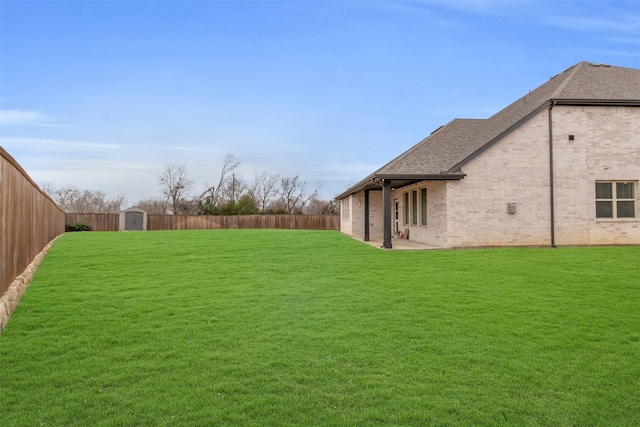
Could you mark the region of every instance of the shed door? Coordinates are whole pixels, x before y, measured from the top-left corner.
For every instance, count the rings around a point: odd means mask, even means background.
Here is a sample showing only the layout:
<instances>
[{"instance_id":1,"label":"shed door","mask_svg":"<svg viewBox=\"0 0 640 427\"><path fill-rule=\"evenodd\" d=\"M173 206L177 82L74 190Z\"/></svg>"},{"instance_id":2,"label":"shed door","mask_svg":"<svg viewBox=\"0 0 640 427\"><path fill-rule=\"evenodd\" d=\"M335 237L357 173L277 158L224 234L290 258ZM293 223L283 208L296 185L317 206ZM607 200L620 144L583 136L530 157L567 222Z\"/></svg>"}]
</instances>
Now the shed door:
<instances>
[{"instance_id":1,"label":"shed door","mask_svg":"<svg viewBox=\"0 0 640 427\"><path fill-rule=\"evenodd\" d=\"M139 212L125 212L125 230L143 230L143 213Z\"/></svg>"}]
</instances>

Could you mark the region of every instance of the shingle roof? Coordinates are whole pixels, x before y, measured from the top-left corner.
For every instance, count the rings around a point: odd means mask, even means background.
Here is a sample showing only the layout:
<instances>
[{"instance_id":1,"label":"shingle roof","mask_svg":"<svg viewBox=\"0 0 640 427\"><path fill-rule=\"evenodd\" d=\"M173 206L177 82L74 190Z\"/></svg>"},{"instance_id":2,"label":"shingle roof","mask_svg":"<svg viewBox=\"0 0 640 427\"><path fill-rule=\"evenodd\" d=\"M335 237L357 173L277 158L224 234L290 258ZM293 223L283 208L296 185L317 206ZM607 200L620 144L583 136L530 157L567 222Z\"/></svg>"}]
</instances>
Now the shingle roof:
<instances>
[{"instance_id":1,"label":"shingle roof","mask_svg":"<svg viewBox=\"0 0 640 427\"><path fill-rule=\"evenodd\" d=\"M575 104L627 104L640 105L640 70L585 62L581 62L561 73L553 77L547 82L487 119L455 119L379 169L337 197L339 198L375 186L372 181L376 178L412 175L439 175L446 179L447 174L461 173L460 168L468 161L510 132L533 115L553 102Z\"/></svg>"}]
</instances>

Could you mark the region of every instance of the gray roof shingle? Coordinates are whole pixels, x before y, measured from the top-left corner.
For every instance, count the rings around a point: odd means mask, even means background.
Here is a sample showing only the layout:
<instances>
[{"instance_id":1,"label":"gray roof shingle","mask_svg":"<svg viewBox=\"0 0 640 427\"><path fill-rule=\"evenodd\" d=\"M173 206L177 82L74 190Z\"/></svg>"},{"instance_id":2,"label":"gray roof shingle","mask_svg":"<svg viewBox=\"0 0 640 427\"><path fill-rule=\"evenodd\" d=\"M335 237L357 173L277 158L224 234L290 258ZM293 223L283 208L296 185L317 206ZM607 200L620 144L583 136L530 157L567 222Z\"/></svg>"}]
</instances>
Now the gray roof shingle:
<instances>
[{"instance_id":1,"label":"gray roof shingle","mask_svg":"<svg viewBox=\"0 0 640 427\"><path fill-rule=\"evenodd\" d=\"M487 119L456 119L434 132L414 146L338 196L339 198L373 186L372 180L382 175L386 177L408 175L430 175L459 173L462 166L468 161L500 139L553 101L569 103L628 103L640 105L640 70L585 62L581 62L552 78L547 82Z\"/></svg>"}]
</instances>

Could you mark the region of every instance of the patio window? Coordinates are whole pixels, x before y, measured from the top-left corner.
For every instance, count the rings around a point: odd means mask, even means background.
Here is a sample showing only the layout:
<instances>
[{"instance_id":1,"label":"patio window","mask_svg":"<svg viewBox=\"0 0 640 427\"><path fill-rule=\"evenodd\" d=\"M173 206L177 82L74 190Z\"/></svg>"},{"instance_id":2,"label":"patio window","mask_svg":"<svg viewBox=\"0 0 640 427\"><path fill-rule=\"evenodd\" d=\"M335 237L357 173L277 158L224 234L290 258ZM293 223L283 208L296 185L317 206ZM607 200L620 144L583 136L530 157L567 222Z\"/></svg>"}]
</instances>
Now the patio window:
<instances>
[{"instance_id":1,"label":"patio window","mask_svg":"<svg viewBox=\"0 0 640 427\"><path fill-rule=\"evenodd\" d=\"M409 218L410 214L409 205L409 194L408 192L403 194L403 204L404 220L404 224L407 225L409 224Z\"/></svg>"},{"instance_id":2,"label":"patio window","mask_svg":"<svg viewBox=\"0 0 640 427\"><path fill-rule=\"evenodd\" d=\"M427 224L427 189L425 188L421 188L420 191L421 213L421 225L426 226Z\"/></svg>"},{"instance_id":3,"label":"patio window","mask_svg":"<svg viewBox=\"0 0 640 427\"><path fill-rule=\"evenodd\" d=\"M418 219L418 201L417 190L413 190L411 196L412 219L412 225L417 225Z\"/></svg>"},{"instance_id":4,"label":"patio window","mask_svg":"<svg viewBox=\"0 0 640 427\"><path fill-rule=\"evenodd\" d=\"M596 218L635 218L636 207L635 186L635 182L596 182Z\"/></svg>"}]
</instances>

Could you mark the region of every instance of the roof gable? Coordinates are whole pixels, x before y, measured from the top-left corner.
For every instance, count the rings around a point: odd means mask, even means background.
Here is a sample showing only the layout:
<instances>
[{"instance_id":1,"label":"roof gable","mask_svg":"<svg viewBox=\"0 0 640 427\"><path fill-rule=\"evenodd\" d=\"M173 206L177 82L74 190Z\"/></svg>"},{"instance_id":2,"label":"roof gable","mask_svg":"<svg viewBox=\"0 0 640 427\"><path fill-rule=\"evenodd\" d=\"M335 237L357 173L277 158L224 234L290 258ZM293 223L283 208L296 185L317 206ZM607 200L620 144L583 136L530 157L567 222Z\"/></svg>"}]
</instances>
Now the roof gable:
<instances>
[{"instance_id":1,"label":"roof gable","mask_svg":"<svg viewBox=\"0 0 640 427\"><path fill-rule=\"evenodd\" d=\"M640 70L585 62L580 63L553 77L545 83L487 119L455 119L439 129L337 197L341 197L364 189L374 179L382 175L386 178L396 175L420 174L429 175L458 173L463 165L553 102L572 103L586 103L595 102L603 104L630 103L640 106Z\"/></svg>"},{"instance_id":2,"label":"roof gable","mask_svg":"<svg viewBox=\"0 0 640 427\"><path fill-rule=\"evenodd\" d=\"M640 100L640 70L606 65L582 62L574 67L576 71L563 87L553 96L554 99L575 100L629 101L636 101Z\"/></svg>"}]
</instances>

